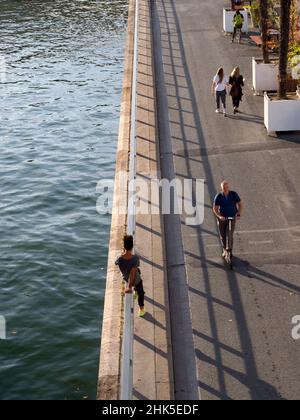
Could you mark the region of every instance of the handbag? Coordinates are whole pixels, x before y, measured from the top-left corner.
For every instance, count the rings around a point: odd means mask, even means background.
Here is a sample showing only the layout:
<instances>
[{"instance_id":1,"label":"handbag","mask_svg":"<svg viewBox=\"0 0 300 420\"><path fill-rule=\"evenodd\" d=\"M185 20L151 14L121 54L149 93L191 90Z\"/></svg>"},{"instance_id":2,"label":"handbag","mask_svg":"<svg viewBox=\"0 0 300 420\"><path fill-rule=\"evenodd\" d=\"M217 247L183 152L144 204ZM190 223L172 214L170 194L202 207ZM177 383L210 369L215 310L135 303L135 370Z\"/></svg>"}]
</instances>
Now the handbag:
<instances>
[{"instance_id":1,"label":"handbag","mask_svg":"<svg viewBox=\"0 0 300 420\"><path fill-rule=\"evenodd\" d=\"M232 87L230 93L231 96L236 97L240 96L240 89L236 82L235 82Z\"/></svg>"}]
</instances>

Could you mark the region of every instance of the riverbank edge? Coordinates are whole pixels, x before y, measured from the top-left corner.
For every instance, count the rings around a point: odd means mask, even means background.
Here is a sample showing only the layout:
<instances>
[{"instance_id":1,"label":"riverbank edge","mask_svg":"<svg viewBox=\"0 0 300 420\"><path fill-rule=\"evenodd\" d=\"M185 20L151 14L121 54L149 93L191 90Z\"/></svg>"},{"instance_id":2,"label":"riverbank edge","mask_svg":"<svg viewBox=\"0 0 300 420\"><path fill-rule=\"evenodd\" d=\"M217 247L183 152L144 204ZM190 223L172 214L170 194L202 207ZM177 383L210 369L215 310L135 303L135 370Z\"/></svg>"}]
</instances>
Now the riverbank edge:
<instances>
[{"instance_id":1,"label":"riverbank edge","mask_svg":"<svg viewBox=\"0 0 300 420\"><path fill-rule=\"evenodd\" d=\"M122 237L126 233L127 219L127 214L119 214L114 211L112 217L109 246L108 265L102 328L102 333L98 382L97 400L120 400L121 362L124 318L123 313L124 298L122 292L122 285L119 272L114 263L116 256L120 251L122 247ZM131 111L132 93L133 60L134 56L134 44L135 0L129 0L128 19L127 35L125 53L124 75L122 93L118 142L116 164L113 209L117 209L124 203L128 203L128 178L124 181L124 176L128 177L130 144Z\"/></svg>"}]
</instances>

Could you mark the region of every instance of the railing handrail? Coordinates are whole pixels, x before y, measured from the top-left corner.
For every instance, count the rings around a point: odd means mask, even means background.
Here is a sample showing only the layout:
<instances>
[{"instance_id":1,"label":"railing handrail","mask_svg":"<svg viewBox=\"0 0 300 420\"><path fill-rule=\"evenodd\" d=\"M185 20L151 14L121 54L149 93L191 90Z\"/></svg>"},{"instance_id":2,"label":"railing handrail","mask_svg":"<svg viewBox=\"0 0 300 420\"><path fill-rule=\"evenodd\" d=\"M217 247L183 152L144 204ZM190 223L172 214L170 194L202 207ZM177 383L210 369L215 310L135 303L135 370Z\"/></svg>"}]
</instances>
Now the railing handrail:
<instances>
[{"instance_id":1,"label":"railing handrail","mask_svg":"<svg viewBox=\"0 0 300 420\"><path fill-rule=\"evenodd\" d=\"M138 33L139 11L139 0L135 0L135 19L134 42L134 53L133 64L132 87L131 112L130 156L129 161L128 208L128 212L127 231L128 235L135 236L136 222L136 213L135 208L136 204L135 193L136 165L136 154L137 150L136 139L136 122L137 100L137 79L138 57ZM121 400L131 400L133 391L133 345L134 323L133 298L132 294L125 294L124 317L124 326L122 364L121 385Z\"/></svg>"}]
</instances>

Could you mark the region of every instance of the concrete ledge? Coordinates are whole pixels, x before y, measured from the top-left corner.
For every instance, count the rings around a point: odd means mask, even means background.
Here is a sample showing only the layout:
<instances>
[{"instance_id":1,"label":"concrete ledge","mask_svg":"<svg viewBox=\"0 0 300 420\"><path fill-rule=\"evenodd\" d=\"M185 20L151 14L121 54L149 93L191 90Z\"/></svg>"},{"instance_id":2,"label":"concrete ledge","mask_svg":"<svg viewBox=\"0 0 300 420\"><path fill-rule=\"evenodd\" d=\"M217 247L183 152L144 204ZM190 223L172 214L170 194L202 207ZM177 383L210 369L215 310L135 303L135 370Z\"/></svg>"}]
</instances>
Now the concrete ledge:
<instances>
[{"instance_id":1,"label":"concrete ledge","mask_svg":"<svg viewBox=\"0 0 300 420\"><path fill-rule=\"evenodd\" d=\"M174 392L173 363L169 313L168 285L166 272L165 237L162 214L143 215L138 213L137 218L136 241L136 248L141 258L141 266L146 295L146 316L143 320L135 316L134 331L133 398L140 400L174 400ZM156 103L156 84L153 57L153 41L151 7L152 0L140 0L139 25L139 53L137 109L137 180L161 179L161 175ZM138 202L147 203L151 206L160 206L156 197L149 196L143 196L143 191L138 191Z\"/></svg>"},{"instance_id":2,"label":"concrete ledge","mask_svg":"<svg viewBox=\"0 0 300 420\"><path fill-rule=\"evenodd\" d=\"M117 268L113 269L116 255L120 253L122 237L126 231L127 215L115 213L112 216L108 263L108 269L102 332L97 400L116 400L120 399L121 358L122 345L123 317L123 307L122 284L119 272ZM120 178L120 172L128 173L129 163L130 139L131 109L132 83L132 78L134 47L134 32L135 0L129 0L128 27L125 56L125 63L119 134L116 164L116 170L113 209L118 208L120 203L127 203L128 193L128 179Z\"/></svg>"},{"instance_id":3,"label":"concrete ledge","mask_svg":"<svg viewBox=\"0 0 300 420\"><path fill-rule=\"evenodd\" d=\"M161 214L141 215L137 214L136 249L141 258L141 266L146 294L146 315L144 319L137 317L137 306L135 304L133 374L133 398L149 400L174 400L174 390L173 365L169 312L168 286L166 269L165 236ZM117 210L128 203L128 175L129 163L133 56L134 34L135 0L130 0L129 7L128 37L126 49L126 59L122 101L114 196L114 213L112 219L104 313L98 389L98 400L120 400L121 364L124 315L124 300L122 294L122 283L120 274L114 264L116 256L120 253L122 237L126 230L127 216L118 214ZM156 92L154 72L151 15L151 0L140 0L139 19L138 81L137 102L137 181L159 179L161 174L156 108ZM159 206L155 197L146 198L140 190L137 202L145 201L154 206Z\"/></svg>"}]
</instances>

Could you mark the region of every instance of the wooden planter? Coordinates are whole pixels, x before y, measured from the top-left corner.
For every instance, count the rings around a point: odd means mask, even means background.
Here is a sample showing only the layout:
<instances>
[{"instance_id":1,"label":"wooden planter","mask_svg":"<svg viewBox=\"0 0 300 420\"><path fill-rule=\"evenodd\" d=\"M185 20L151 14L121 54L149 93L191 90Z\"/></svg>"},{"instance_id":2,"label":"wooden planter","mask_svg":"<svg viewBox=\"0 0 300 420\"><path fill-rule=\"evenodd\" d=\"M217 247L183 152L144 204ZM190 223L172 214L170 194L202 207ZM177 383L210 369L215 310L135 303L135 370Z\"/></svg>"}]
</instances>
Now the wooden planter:
<instances>
[{"instance_id":1,"label":"wooden planter","mask_svg":"<svg viewBox=\"0 0 300 420\"><path fill-rule=\"evenodd\" d=\"M265 64L262 59L252 58L252 67L253 87L257 95L263 92L270 91L276 91L278 87L278 81L279 65L278 60L273 60L270 64Z\"/></svg>"},{"instance_id":2,"label":"wooden planter","mask_svg":"<svg viewBox=\"0 0 300 420\"><path fill-rule=\"evenodd\" d=\"M288 77L287 84L287 91L290 92L297 92L299 84L299 81L297 80L295 80L290 77L289 79Z\"/></svg>"},{"instance_id":3,"label":"wooden planter","mask_svg":"<svg viewBox=\"0 0 300 420\"><path fill-rule=\"evenodd\" d=\"M252 68L253 88L256 94L260 94L266 92L271 92L277 91L278 87L278 83L279 65L278 59L271 60L271 63L265 64L262 59L254 58L252 60ZM296 92L299 84L298 80L293 79L291 75L289 75L287 81L287 92Z\"/></svg>"}]
</instances>

